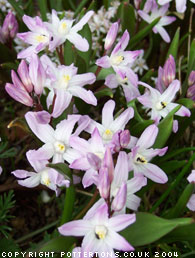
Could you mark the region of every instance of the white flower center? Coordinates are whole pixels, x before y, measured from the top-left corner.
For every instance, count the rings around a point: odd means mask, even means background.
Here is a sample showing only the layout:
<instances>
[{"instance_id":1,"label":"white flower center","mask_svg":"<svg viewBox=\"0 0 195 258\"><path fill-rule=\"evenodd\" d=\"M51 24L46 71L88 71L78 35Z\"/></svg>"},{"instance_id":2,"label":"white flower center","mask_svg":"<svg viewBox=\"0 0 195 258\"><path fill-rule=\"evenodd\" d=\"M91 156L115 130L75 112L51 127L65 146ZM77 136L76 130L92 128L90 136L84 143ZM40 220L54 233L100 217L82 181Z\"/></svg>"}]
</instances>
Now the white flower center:
<instances>
[{"instance_id":1,"label":"white flower center","mask_svg":"<svg viewBox=\"0 0 195 258\"><path fill-rule=\"evenodd\" d=\"M35 37L37 42L40 43L46 43L48 41L48 37L47 37L43 35L39 35Z\"/></svg>"},{"instance_id":2,"label":"white flower center","mask_svg":"<svg viewBox=\"0 0 195 258\"><path fill-rule=\"evenodd\" d=\"M112 139L113 133L110 129L106 129L103 134L102 137L103 139L107 141Z\"/></svg>"},{"instance_id":3,"label":"white flower center","mask_svg":"<svg viewBox=\"0 0 195 258\"><path fill-rule=\"evenodd\" d=\"M169 103L165 102L161 101L162 102L158 102L156 105L156 109L160 111L160 110L164 109L167 105Z\"/></svg>"},{"instance_id":4,"label":"white flower center","mask_svg":"<svg viewBox=\"0 0 195 258\"><path fill-rule=\"evenodd\" d=\"M63 142L57 141L54 143L55 150L56 152L62 154L66 151L66 147L65 144L61 143Z\"/></svg>"},{"instance_id":5,"label":"white flower center","mask_svg":"<svg viewBox=\"0 0 195 258\"><path fill-rule=\"evenodd\" d=\"M102 152L94 152L94 154L100 158L102 160L104 157L104 153Z\"/></svg>"},{"instance_id":6,"label":"white flower center","mask_svg":"<svg viewBox=\"0 0 195 258\"><path fill-rule=\"evenodd\" d=\"M67 25L65 21L64 21L62 22L61 23L59 27L58 30L59 33L64 34L67 32Z\"/></svg>"},{"instance_id":7,"label":"white flower center","mask_svg":"<svg viewBox=\"0 0 195 258\"><path fill-rule=\"evenodd\" d=\"M106 236L108 231L106 227L102 225L98 225L100 226L96 226L95 229L95 234L98 239L105 239Z\"/></svg>"},{"instance_id":8,"label":"white flower center","mask_svg":"<svg viewBox=\"0 0 195 258\"><path fill-rule=\"evenodd\" d=\"M45 184L43 185L49 186L51 183L48 173L48 169L46 169L42 171L41 174L41 184Z\"/></svg>"},{"instance_id":9,"label":"white flower center","mask_svg":"<svg viewBox=\"0 0 195 258\"><path fill-rule=\"evenodd\" d=\"M140 164L147 164L147 161L145 157L139 154L137 154L135 158L135 163Z\"/></svg>"},{"instance_id":10,"label":"white flower center","mask_svg":"<svg viewBox=\"0 0 195 258\"><path fill-rule=\"evenodd\" d=\"M119 65L124 59L124 58L121 54L120 56L116 56L112 58L112 64L115 65Z\"/></svg>"},{"instance_id":11,"label":"white flower center","mask_svg":"<svg viewBox=\"0 0 195 258\"><path fill-rule=\"evenodd\" d=\"M69 75L63 75L60 80L60 85L59 83L60 87L60 88L67 89L69 82L71 78Z\"/></svg>"}]
</instances>

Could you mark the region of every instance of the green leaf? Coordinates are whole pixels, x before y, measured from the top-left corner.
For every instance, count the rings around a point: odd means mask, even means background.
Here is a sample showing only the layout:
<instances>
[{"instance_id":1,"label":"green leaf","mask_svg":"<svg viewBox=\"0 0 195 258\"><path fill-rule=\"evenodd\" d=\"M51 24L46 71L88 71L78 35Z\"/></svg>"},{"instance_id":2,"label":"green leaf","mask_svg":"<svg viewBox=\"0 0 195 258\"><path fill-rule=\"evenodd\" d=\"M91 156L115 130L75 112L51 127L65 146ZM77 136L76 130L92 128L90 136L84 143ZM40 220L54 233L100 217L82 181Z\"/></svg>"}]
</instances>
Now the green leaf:
<instances>
[{"instance_id":1,"label":"green leaf","mask_svg":"<svg viewBox=\"0 0 195 258\"><path fill-rule=\"evenodd\" d=\"M88 2L90 0L83 0L81 1L80 2L80 3L77 8L75 12L74 17L75 18L79 15L80 11L84 8L82 7L86 7L85 6Z\"/></svg>"},{"instance_id":2,"label":"green leaf","mask_svg":"<svg viewBox=\"0 0 195 258\"><path fill-rule=\"evenodd\" d=\"M150 244L158 240L176 228L180 226L188 225L192 223L194 221L190 218L186 218L170 220L164 219L156 216L152 214L142 212L138 212L136 215L136 222L121 232L120 233L127 241L135 247Z\"/></svg>"},{"instance_id":3,"label":"green leaf","mask_svg":"<svg viewBox=\"0 0 195 258\"><path fill-rule=\"evenodd\" d=\"M150 125L154 123L154 121L152 120L146 120L139 122L133 126L131 127L130 131L132 135L137 136L137 137L141 135L141 134L144 130L145 129Z\"/></svg>"},{"instance_id":4,"label":"green leaf","mask_svg":"<svg viewBox=\"0 0 195 258\"><path fill-rule=\"evenodd\" d=\"M188 225L180 227L179 227L175 229L160 240L160 242L164 242L169 243L180 241L178 242L185 241L195 241L195 224L190 224L192 225Z\"/></svg>"},{"instance_id":5,"label":"green leaf","mask_svg":"<svg viewBox=\"0 0 195 258\"><path fill-rule=\"evenodd\" d=\"M49 241L45 244L39 249L39 252L67 252L72 245L76 242L76 239L73 237L67 237L62 236L55 238Z\"/></svg>"},{"instance_id":6,"label":"green leaf","mask_svg":"<svg viewBox=\"0 0 195 258\"><path fill-rule=\"evenodd\" d=\"M168 188L161 196L158 200L153 206L150 210L150 212L151 212L155 211L157 207L159 207L160 204L167 198L170 193L180 182L188 171L195 158L195 152L191 157L187 163L183 168L180 173L179 173L174 181L170 184Z\"/></svg>"},{"instance_id":7,"label":"green leaf","mask_svg":"<svg viewBox=\"0 0 195 258\"><path fill-rule=\"evenodd\" d=\"M151 24L147 25L144 29L140 30L137 34L130 39L130 41L129 45L130 49L134 48L136 45L137 44L145 37L149 34L153 27L158 23L161 18L160 16L159 18L155 19Z\"/></svg>"},{"instance_id":8,"label":"green leaf","mask_svg":"<svg viewBox=\"0 0 195 258\"><path fill-rule=\"evenodd\" d=\"M85 52L84 52L77 50L78 55L81 56L84 61L85 61L87 69L88 69L89 64L90 62L91 54L92 38L92 34L88 24L86 24L83 28L83 29L79 31L79 34L84 38L86 38L89 44L89 50Z\"/></svg>"},{"instance_id":9,"label":"green leaf","mask_svg":"<svg viewBox=\"0 0 195 258\"><path fill-rule=\"evenodd\" d=\"M159 130L158 135L156 139L155 144L154 143L153 148L162 148L165 144L169 137L172 132L173 124L173 117L176 112L180 109L180 105L179 105L173 109L159 124L158 126Z\"/></svg>"},{"instance_id":10,"label":"green leaf","mask_svg":"<svg viewBox=\"0 0 195 258\"><path fill-rule=\"evenodd\" d=\"M158 166L164 171L165 171L166 174L170 174L174 171L180 168L181 168L186 165L187 161L185 160L179 161L181 160L174 160L168 161L161 163L160 164L161 160L161 156L159 159Z\"/></svg>"},{"instance_id":11,"label":"green leaf","mask_svg":"<svg viewBox=\"0 0 195 258\"><path fill-rule=\"evenodd\" d=\"M183 213L186 208L186 206L193 192L195 187L194 188L194 184L188 184L184 190L182 194L176 204L169 212L166 216L166 218L173 218L180 217Z\"/></svg>"},{"instance_id":12,"label":"green leaf","mask_svg":"<svg viewBox=\"0 0 195 258\"><path fill-rule=\"evenodd\" d=\"M172 55L176 61L178 49L179 44L180 32L180 27L179 27L176 32L172 41L171 42L170 46L167 53L166 59L170 58L169 57L169 55Z\"/></svg>"},{"instance_id":13,"label":"green leaf","mask_svg":"<svg viewBox=\"0 0 195 258\"><path fill-rule=\"evenodd\" d=\"M143 118L141 117L137 110L136 103L135 104L136 99L133 99L133 100L127 103L128 108L129 107L132 107L134 110L134 118L139 122L144 122Z\"/></svg>"},{"instance_id":14,"label":"green leaf","mask_svg":"<svg viewBox=\"0 0 195 258\"><path fill-rule=\"evenodd\" d=\"M131 37L134 34L135 30L135 12L134 7L126 2L125 3L121 3L121 4L118 9L117 16L120 20L121 21L122 29L123 31L128 30L128 31Z\"/></svg>"},{"instance_id":15,"label":"green leaf","mask_svg":"<svg viewBox=\"0 0 195 258\"><path fill-rule=\"evenodd\" d=\"M69 165L67 165L64 163L58 163L54 164L51 163L47 164L47 166L56 170L65 177L65 179L72 181L72 174L68 166Z\"/></svg>"},{"instance_id":16,"label":"green leaf","mask_svg":"<svg viewBox=\"0 0 195 258\"><path fill-rule=\"evenodd\" d=\"M142 77L140 81L144 82L148 82L149 78L150 80L153 75L154 77L153 73L154 75L154 69L150 69L150 71L149 69L143 77Z\"/></svg>"},{"instance_id":17,"label":"green leaf","mask_svg":"<svg viewBox=\"0 0 195 258\"><path fill-rule=\"evenodd\" d=\"M74 51L75 53L75 49L73 45L67 40L66 41L64 45L64 59L65 65L72 65L70 64L74 63L75 56Z\"/></svg>"},{"instance_id":18,"label":"green leaf","mask_svg":"<svg viewBox=\"0 0 195 258\"><path fill-rule=\"evenodd\" d=\"M12 60L14 62L16 58L17 57L16 52L15 52L11 50L5 45L1 43L0 44L0 48L1 58L0 63L5 63L9 62L9 64Z\"/></svg>"},{"instance_id":19,"label":"green leaf","mask_svg":"<svg viewBox=\"0 0 195 258\"><path fill-rule=\"evenodd\" d=\"M105 80L105 79L109 74L113 74L114 72L113 68L102 68L97 77L97 80Z\"/></svg>"},{"instance_id":20,"label":"green leaf","mask_svg":"<svg viewBox=\"0 0 195 258\"><path fill-rule=\"evenodd\" d=\"M22 18L23 15L25 14L23 10L22 9L21 7L20 9L19 3L18 3L14 0L8 0L8 1L12 6L15 10L19 17Z\"/></svg>"},{"instance_id":21,"label":"green leaf","mask_svg":"<svg viewBox=\"0 0 195 258\"><path fill-rule=\"evenodd\" d=\"M188 62L188 68L185 80L182 86L182 97L184 97L186 93L188 86L188 78L190 74L191 71L194 70L195 70L195 39L194 39L191 44L190 50L190 54Z\"/></svg>"},{"instance_id":22,"label":"green leaf","mask_svg":"<svg viewBox=\"0 0 195 258\"><path fill-rule=\"evenodd\" d=\"M192 109L194 106L194 101L191 99L186 98L182 98L183 99L179 99L177 102L177 103L186 107L190 109Z\"/></svg>"},{"instance_id":23,"label":"green leaf","mask_svg":"<svg viewBox=\"0 0 195 258\"><path fill-rule=\"evenodd\" d=\"M43 21L47 21L47 14L46 16L47 12L47 0L37 0L37 1L41 15Z\"/></svg>"},{"instance_id":24,"label":"green leaf","mask_svg":"<svg viewBox=\"0 0 195 258\"><path fill-rule=\"evenodd\" d=\"M109 88L105 88L96 92L95 92L94 96L95 95L98 99L105 96L110 96L108 97L113 98L113 93L111 89Z\"/></svg>"}]
</instances>

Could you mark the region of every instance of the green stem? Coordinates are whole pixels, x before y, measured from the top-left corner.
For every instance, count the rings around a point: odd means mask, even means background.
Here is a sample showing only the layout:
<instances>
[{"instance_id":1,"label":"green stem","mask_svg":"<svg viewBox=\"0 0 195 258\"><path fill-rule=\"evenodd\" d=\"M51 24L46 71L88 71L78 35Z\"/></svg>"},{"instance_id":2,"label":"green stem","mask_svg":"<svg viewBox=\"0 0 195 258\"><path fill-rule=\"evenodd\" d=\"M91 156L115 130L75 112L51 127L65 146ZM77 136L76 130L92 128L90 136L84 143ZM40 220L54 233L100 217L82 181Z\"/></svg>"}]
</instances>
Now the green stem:
<instances>
[{"instance_id":1,"label":"green stem","mask_svg":"<svg viewBox=\"0 0 195 258\"><path fill-rule=\"evenodd\" d=\"M73 185L70 185L70 187L66 189L66 193L64 207L60 223L60 225L62 225L67 222L71 220L72 216L72 212L74 207L75 193L75 189Z\"/></svg>"},{"instance_id":2,"label":"green stem","mask_svg":"<svg viewBox=\"0 0 195 258\"><path fill-rule=\"evenodd\" d=\"M152 212L156 210L159 206L167 197L172 190L177 186L184 176L188 171L191 165L195 159L195 152L191 157L187 165L183 168L181 172L177 177L175 180L176 181L173 181L169 187L160 198L154 205L150 210L149 212Z\"/></svg>"},{"instance_id":3,"label":"green stem","mask_svg":"<svg viewBox=\"0 0 195 258\"><path fill-rule=\"evenodd\" d=\"M188 148L184 148L177 150L176 151L169 154L160 159L160 162L162 162L166 161L171 158L173 158L173 157L185 152L191 151L195 151L195 147L186 147Z\"/></svg>"},{"instance_id":4,"label":"green stem","mask_svg":"<svg viewBox=\"0 0 195 258\"><path fill-rule=\"evenodd\" d=\"M34 237L34 236L39 234L42 233L42 232L47 230L51 228L52 227L56 226L58 224L59 220L53 222L52 223L45 226L35 231L20 238L15 241L16 244L18 244L30 238Z\"/></svg>"}]
</instances>

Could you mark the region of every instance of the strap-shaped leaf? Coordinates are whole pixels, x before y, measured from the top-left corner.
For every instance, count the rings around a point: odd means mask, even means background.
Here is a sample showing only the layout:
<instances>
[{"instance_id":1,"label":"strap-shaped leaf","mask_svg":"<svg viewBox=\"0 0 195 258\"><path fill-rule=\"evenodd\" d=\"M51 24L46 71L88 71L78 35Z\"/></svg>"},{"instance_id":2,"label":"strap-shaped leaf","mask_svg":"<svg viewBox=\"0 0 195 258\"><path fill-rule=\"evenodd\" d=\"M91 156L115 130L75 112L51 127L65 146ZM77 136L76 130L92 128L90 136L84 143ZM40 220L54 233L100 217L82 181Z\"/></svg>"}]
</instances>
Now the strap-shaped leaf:
<instances>
[{"instance_id":1,"label":"strap-shaped leaf","mask_svg":"<svg viewBox=\"0 0 195 258\"><path fill-rule=\"evenodd\" d=\"M188 225L192 223L194 219L188 218L169 220L158 217L152 214L142 212L138 212L136 215L136 222L121 232L120 234L125 237L127 241L133 245L135 247L149 244L154 242L158 240L176 228L180 226Z\"/></svg>"}]
</instances>

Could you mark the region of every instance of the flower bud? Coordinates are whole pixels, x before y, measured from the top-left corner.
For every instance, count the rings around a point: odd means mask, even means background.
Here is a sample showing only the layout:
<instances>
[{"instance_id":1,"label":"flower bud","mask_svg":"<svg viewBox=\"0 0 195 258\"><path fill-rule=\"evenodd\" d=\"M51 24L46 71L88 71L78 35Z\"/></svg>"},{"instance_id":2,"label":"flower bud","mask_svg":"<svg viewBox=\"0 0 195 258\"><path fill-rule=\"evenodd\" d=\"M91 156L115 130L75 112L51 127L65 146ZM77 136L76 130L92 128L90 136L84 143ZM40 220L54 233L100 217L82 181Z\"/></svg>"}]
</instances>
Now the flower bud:
<instances>
[{"instance_id":1,"label":"flower bud","mask_svg":"<svg viewBox=\"0 0 195 258\"><path fill-rule=\"evenodd\" d=\"M195 100L195 84L193 85L192 86L188 88L187 93L187 97L193 100L194 102Z\"/></svg>"},{"instance_id":2,"label":"flower bud","mask_svg":"<svg viewBox=\"0 0 195 258\"><path fill-rule=\"evenodd\" d=\"M34 86L34 90L37 95L40 95L42 93L44 85L46 78L45 70L44 69L37 55L35 54L33 54L29 66L29 75L32 82Z\"/></svg>"},{"instance_id":3,"label":"flower bud","mask_svg":"<svg viewBox=\"0 0 195 258\"><path fill-rule=\"evenodd\" d=\"M6 40L8 40L8 38L14 38L16 35L18 31L18 24L16 19L13 13L11 11L6 15L2 28L2 32L5 39Z\"/></svg>"},{"instance_id":4,"label":"flower bud","mask_svg":"<svg viewBox=\"0 0 195 258\"><path fill-rule=\"evenodd\" d=\"M191 72L188 79L188 85L191 86L194 84L195 84L195 71L191 71Z\"/></svg>"},{"instance_id":5,"label":"flower bud","mask_svg":"<svg viewBox=\"0 0 195 258\"><path fill-rule=\"evenodd\" d=\"M125 206L127 197L127 185L126 183L122 183L122 184L115 196L113 201L112 204L112 210L116 211L120 211Z\"/></svg>"},{"instance_id":6,"label":"flower bud","mask_svg":"<svg viewBox=\"0 0 195 258\"><path fill-rule=\"evenodd\" d=\"M107 147L104 157L103 163L103 167L104 167L108 168L108 172L110 184L112 182L114 175L114 167L113 160L110 148L108 147Z\"/></svg>"},{"instance_id":7,"label":"flower bud","mask_svg":"<svg viewBox=\"0 0 195 258\"><path fill-rule=\"evenodd\" d=\"M33 88L33 86L31 80L29 76L29 70L27 65L25 61L23 60L22 60L19 65L18 68L18 70L17 70L22 82L24 85L26 89L29 93L32 92Z\"/></svg>"},{"instance_id":8,"label":"flower bud","mask_svg":"<svg viewBox=\"0 0 195 258\"><path fill-rule=\"evenodd\" d=\"M99 183L98 187L100 194L101 197L105 199L107 199L109 197L110 187L110 183L108 171L108 168L104 167L102 167L99 171Z\"/></svg>"},{"instance_id":9,"label":"flower bud","mask_svg":"<svg viewBox=\"0 0 195 258\"><path fill-rule=\"evenodd\" d=\"M130 141L130 134L129 130L125 130L121 132L120 135L120 144L122 148L126 148Z\"/></svg>"},{"instance_id":10,"label":"flower bud","mask_svg":"<svg viewBox=\"0 0 195 258\"><path fill-rule=\"evenodd\" d=\"M92 153L88 153L87 155L87 159L89 163L95 170L99 170L101 165L101 159L96 155Z\"/></svg>"},{"instance_id":11,"label":"flower bud","mask_svg":"<svg viewBox=\"0 0 195 258\"><path fill-rule=\"evenodd\" d=\"M119 22L116 22L112 24L109 30L105 39L104 49L107 50L109 50L112 46L116 38L118 30L119 24Z\"/></svg>"},{"instance_id":12,"label":"flower bud","mask_svg":"<svg viewBox=\"0 0 195 258\"><path fill-rule=\"evenodd\" d=\"M170 55L163 68L163 70L162 79L165 86L166 87L168 87L175 78L176 69L175 68L175 63L174 59L172 55Z\"/></svg>"}]
</instances>

